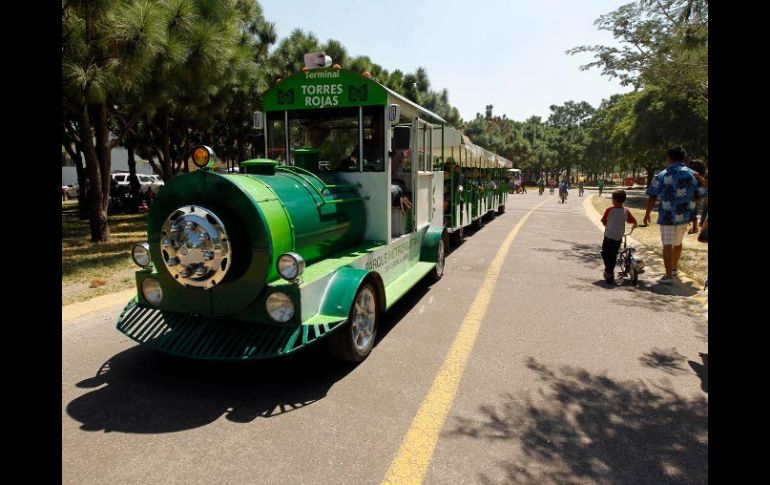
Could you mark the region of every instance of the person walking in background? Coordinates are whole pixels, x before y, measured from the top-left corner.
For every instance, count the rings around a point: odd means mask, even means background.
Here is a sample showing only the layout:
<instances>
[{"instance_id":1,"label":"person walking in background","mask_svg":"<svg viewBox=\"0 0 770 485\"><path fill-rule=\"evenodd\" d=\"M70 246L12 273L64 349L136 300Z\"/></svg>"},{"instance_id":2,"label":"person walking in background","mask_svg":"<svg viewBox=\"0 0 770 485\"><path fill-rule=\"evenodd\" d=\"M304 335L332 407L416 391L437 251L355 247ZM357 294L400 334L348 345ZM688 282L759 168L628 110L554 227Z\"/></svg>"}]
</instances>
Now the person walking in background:
<instances>
[{"instance_id":1,"label":"person walking in background","mask_svg":"<svg viewBox=\"0 0 770 485\"><path fill-rule=\"evenodd\" d=\"M657 222L660 226L665 270L665 274L658 282L664 284L671 284L678 271L677 266L681 255L683 238L691 220L695 205L694 201L696 190L698 184L693 171L682 163L686 156L685 150L679 145L668 150L668 167L655 176L646 192L649 197L643 222L646 226L650 220L650 213L656 202L660 199Z\"/></svg>"},{"instance_id":2,"label":"person walking in background","mask_svg":"<svg viewBox=\"0 0 770 485\"><path fill-rule=\"evenodd\" d=\"M637 226L637 221L629 210L623 206L627 196L625 190L617 190L612 193L612 207L608 207L603 214L601 221L605 228L604 238L601 253L605 266L603 277L607 283L614 283L614 271L620 246L625 230L625 222L632 223L635 229Z\"/></svg>"},{"instance_id":3,"label":"person walking in background","mask_svg":"<svg viewBox=\"0 0 770 485\"><path fill-rule=\"evenodd\" d=\"M603 179L599 179L598 184L599 192L599 196L601 196L603 191L604 187L605 184Z\"/></svg>"}]
</instances>

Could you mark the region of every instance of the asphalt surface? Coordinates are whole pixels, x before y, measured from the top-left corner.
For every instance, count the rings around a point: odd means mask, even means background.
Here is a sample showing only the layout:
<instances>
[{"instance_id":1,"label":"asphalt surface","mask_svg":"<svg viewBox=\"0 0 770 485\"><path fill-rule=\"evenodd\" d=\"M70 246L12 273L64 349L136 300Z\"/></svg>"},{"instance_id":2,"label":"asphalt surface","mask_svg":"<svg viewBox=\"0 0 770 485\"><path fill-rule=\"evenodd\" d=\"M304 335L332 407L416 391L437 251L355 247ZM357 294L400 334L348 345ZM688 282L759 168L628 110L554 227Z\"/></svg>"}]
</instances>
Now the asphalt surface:
<instances>
[{"instance_id":1,"label":"asphalt surface","mask_svg":"<svg viewBox=\"0 0 770 485\"><path fill-rule=\"evenodd\" d=\"M143 350L114 328L120 304L62 321L62 474L66 484L142 483L381 484L456 335L501 242L523 216L544 199L550 199L531 214L512 243L422 483L430 484L511 483L707 483L708 407L707 322L702 302L657 284L654 268L642 275L641 286L609 286L601 280L601 233L586 215L576 191L565 204L535 190L509 197L505 214L488 223L448 256L444 279L433 285L420 284L386 314L373 354L356 368L337 364L313 347L292 357L239 364L190 361Z\"/></svg>"}]
</instances>

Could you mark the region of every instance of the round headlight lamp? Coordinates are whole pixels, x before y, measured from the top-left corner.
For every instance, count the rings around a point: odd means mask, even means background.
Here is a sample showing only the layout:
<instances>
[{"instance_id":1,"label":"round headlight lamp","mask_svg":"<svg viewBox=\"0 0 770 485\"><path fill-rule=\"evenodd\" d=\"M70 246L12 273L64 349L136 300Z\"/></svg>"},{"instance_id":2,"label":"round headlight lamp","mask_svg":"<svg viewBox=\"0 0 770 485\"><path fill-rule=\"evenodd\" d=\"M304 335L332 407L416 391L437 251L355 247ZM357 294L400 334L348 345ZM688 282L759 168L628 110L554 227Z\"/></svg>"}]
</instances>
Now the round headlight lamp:
<instances>
[{"instance_id":1,"label":"round headlight lamp","mask_svg":"<svg viewBox=\"0 0 770 485\"><path fill-rule=\"evenodd\" d=\"M142 294L147 301L152 305L157 306L161 303L163 296L162 288L157 280L153 278L147 278L142 281L141 286Z\"/></svg>"},{"instance_id":2,"label":"round headlight lamp","mask_svg":"<svg viewBox=\"0 0 770 485\"><path fill-rule=\"evenodd\" d=\"M294 305L291 299L285 294L281 292L274 292L267 297L266 304L266 309L270 317L274 320L280 323L284 323L290 320L294 315Z\"/></svg>"},{"instance_id":3,"label":"round headlight lamp","mask_svg":"<svg viewBox=\"0 0 770 485\"><path fill-rule=\"evenodd\" d=\"M150 265L151 261L149 244L145 242L135 245L132 249L131 255L134 263L140 267L145 268Z\"/></svg>"},{"instance_id":4,"label":"round headlight lamp","mask_svg":"<svg viewBox=\"0 0 770 485\"><path fill-rule=\"evenodd\" d=\"M305 265L304 259L297 253L290 252L282 254L278 259L277 264L277 270L280 276L289 281L295 281L302 273L304 271Z\"/></svg>"},{"instance_id":5,"label":"round headlight lamp","mask_svg":"<svg viewBox=\"0 0 770 485\"><path fill-rule=\"evenodd\" d=\"M202 168L207 167L212 160L214 155L213 151L209 146L201 145L196 147L193 151L192 156L193 162L198 168Z\"/></svg>"}]
</instances>

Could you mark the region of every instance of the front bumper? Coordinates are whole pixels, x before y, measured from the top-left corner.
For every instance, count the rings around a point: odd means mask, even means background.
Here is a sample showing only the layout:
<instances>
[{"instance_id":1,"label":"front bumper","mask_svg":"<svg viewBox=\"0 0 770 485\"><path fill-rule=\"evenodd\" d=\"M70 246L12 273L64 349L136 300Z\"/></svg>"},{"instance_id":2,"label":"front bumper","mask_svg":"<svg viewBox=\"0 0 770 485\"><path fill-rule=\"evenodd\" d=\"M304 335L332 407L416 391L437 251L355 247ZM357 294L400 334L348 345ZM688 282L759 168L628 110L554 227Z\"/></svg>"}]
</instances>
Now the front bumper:
<instances>
[{"instance_id":1,"label":"front bumper","mask_svg":"<svg viewBox=\"0 0 770 485\"><path fill-rule=\"evenodd\" d=\"M212 360L241 360L260 359L286 355L314 342L340 326L343 322L287 326L271 325L225 319L216 319L155 309L142 306L134 299L126 306L118 319L117 329L141 345L166 353L190 358Z\"/></svg>"}]
</instances>

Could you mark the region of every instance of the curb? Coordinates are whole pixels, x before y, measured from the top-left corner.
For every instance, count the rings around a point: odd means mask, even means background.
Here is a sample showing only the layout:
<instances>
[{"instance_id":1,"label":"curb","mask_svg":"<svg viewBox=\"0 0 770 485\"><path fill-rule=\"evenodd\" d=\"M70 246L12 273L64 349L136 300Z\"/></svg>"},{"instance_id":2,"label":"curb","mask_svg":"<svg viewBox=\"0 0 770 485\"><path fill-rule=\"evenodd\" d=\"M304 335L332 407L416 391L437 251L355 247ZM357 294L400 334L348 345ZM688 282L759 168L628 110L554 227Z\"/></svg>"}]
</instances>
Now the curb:
<instances>
[{"instance_id":1,"label":"curb","mask_svg":"<svg viewBox=\"0 0 770 485\"><path fill-rule=\"evenodd\" d=\"M605 228L601 223L601 215L591 202L593 198L599 194L592 194L583 201L583 207L586 217L603 233ZM687 298L694 298L702 303L706 311L708 307L708 297L704 290L699 290L697 293ZM692 283L693 287L700 288L702 284L690 278L680 270L678 274L678 279L683 283ZM626 238L631 245L639 248L643 248L648 252L654 251L647 246L642 244L630 236ZM654 270L658 272L657 263ZM675 277L675 285L679 286L677 282ZM659 258L658 254L654 255ZM647 265L648 268L652 265Z\"/></svg>"},{"instance_id":2,"label":"curb","mask_svg":"<svg viewBox=\"0 0 770 485\"><path fill-rule=\"evenodd\" d=\"M118 304L125 304L136 295L136 288L125 290L96 297L89 300L68 305L62 307L62 323L69 321L89 313L114 306Z\"/></svg>"}]
</instances>

